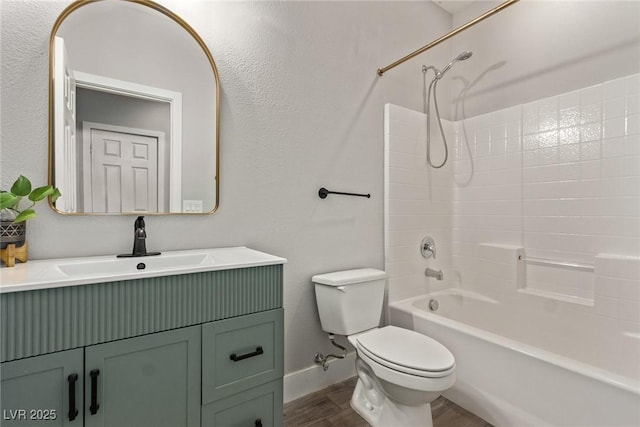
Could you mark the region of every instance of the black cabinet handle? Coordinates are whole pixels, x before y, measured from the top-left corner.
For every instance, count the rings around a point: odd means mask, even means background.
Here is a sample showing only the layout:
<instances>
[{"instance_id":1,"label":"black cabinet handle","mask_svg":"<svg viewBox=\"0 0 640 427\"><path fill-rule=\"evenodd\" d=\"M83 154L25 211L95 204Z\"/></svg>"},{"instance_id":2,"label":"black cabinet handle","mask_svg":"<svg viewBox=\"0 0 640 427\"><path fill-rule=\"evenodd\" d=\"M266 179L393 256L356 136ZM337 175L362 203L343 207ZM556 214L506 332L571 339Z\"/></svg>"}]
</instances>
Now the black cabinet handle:
<instances>
[{"instance_id":1,"label":"black cabinet handle","mask_svg":"<svg viewBox=\"0 0 640 427\"><path fill-rule=\"evenodd\" d=\"M76 407L76 383L78 379L78 374L74 373L68 376L69 389L68 393L69 403L69 411L68 416L70 421L75 420L79 412Z\"/></svg>"},{"instance_id":2,"label":"black cabinet handle","mask_svg":"<svg viewBox=\"0 0 640 427\"><path fill-rule=\"evenodd\" d=\"M262 427L262 423L260 418L259 418L255 420L255 424L254 427Z\"/></svg>"},{"instance_id":3,"label":"black cabinet handle","mask_svg":"<svg viewBox=\"0 0 640 427\"><path fill-rule=\"evenodd\" d=\"M248 353L243 355L237 356L236 353L232 353L229 357L232 361L236 362L242 360L260 355L264 353L264 352L261 346L258 346L254 352Z\"/></svg>"},{"instance_id":4,"label":"black cabinet handle","mask_svg":"<svg viewBox=\"0 0 640 427\"><path fill-rule=\"evenodd\" d=\"M94 369L90 371L91 383L91 398L90 411L91 415L95 415L100 407L97 401L97 385L98 377L100 373L100 369Z\"/></svg>"}]
</instances>

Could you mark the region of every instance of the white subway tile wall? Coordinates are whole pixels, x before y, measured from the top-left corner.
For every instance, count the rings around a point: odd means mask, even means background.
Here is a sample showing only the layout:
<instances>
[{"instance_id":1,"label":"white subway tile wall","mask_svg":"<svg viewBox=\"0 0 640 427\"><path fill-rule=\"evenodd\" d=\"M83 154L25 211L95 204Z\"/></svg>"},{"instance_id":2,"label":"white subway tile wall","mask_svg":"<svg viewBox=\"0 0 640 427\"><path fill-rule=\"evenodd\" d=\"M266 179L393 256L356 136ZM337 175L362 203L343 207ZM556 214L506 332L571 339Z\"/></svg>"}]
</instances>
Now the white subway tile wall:
<instances>
[{"instance_id":1,"label":"white subway tile wall","mask_svg":"<svg viewBox=\"0 0 640 427\"><path fill-rule=\"evenodd\" d=\"M520 106L498 111L456 122L454 128L454 142L457 155L454 161L454 195L453 264L463 288L482 293L496 295L507 289L517 289L516 276L505 274L515 266L517 248L522 247L523 222L522 185L522 150L527 150L536 141L522 136L534 129L538 132L540 121L539 117L540 107L536 104L527 106L531 112L524 122ZM509 254L510 260L501 260L504 270L500 275L495 268L492 272L486 272L486 265L496 262L493 258L497 248L502 248L499 252ZM484 144L501 148L487 150L483 148Z\"/></svg>"},{"instance_id":2,"label":"white subway tile wall","mask_svg":"<svg viewBox=\"0 0 640 427\"><path fill-rule=\"evenodd\" d=\"M425 167L425 114L390 105L385 106L386 182L385 248L387 268L390 272L389 293L391 301L417 295L446 286L461 286L467 289L519 298L532 298L515 291L525 288L547 295L590 302L596 315L614 319L639 331L640 316L640 76L637 74L598 85L448 124L451 160L445 168L436 170ZM513 258L521 247L527 256L596 266L594 273L527 265L526 277L514 281L513 271L514 259L504 264L502 273L487 256L486 246L509 248ZM439 252L436 260L424 261L417 251L420 239L429 234L436 238ZM423 277L425 266L445 270L444 284ZM433 145L435 150L441 149L441 138L436 134ZM437 151L433 157L442 159Z\"/></svg>"},{"instance_id":3,"label":"white subway tile wall","mask_svg":"<svg viewBox=\"0 0 640 427\"><path fill-rule=\"evenodd\" d=\"M444 283L451 283L451 251L453 210L452 195L453 163L449 161L443 168L435 170L426 167L426 114L387 103L385 111L385 268L388 274L388 298L391 302L447 287ZM444 155L442 140L437 125L434 121L431 127L432 143L432 162L440 164ZM436 258L427 260L420 254L420 243L426 235L433 237L436 243ZM424 276L424 270L428 267L443 271L445 279L441 282ZM444 130L450 134L451 122L443 121Z\"/></svg>"}]
</instances>

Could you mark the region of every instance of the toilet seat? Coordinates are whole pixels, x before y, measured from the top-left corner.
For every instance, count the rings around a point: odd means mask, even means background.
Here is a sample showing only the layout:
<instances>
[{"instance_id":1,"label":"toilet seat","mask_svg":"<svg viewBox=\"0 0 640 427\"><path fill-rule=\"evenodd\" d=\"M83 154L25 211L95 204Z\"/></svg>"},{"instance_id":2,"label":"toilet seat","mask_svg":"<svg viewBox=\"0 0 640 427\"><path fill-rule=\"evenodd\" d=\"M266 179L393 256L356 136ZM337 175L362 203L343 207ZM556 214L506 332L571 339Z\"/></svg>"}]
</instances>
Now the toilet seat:
<instances>
[{"instance_id":1,"label":"toilet seat","mask_svg":"<svg viewBox=\"0 0 640 427\"><path fill-rule=\"evenodd\" d=\"M358 356L373 372L376 378L384 383L385 381L390 384L412 390L424 392L441 392L449 388L455 383L456 375L454 369L450 370L446 375L437 377L430 377L414 375L400 371L377 362L368 356L365 352L358 350Z\"/></svg>"},{"instance_id":2,"label":"toilet seat","mask_svg":"<svg viewBox=\"0 0 640 427\"><path fill-rule=\"evenodd\" d=\"M455 360L450 351L436 340L414 331L392 326L387 326L382 328L369 331L357 336L355 341L357 350L368 359L385 367L406 374L429 378L441 378L450 375L455 369Z\"/></svg>"}]
</instances>

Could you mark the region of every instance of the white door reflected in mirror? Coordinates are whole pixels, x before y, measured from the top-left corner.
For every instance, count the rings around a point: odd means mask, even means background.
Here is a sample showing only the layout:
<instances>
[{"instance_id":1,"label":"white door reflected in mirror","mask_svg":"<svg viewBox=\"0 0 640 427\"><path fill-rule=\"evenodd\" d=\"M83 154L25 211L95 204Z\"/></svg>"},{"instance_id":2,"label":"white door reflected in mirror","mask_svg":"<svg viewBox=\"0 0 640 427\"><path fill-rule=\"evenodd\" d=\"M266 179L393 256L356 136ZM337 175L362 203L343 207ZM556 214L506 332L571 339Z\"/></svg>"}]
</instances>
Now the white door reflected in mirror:
<instances>
[{"instance_id":1,"label":"white door reflected in mirror","mask_svg":"<svg viewBox=\"0 0 640 427\"><path fill-rule=\"evenodd\" d=\"M164 204L164 168L159 167L158 153L164 149L164 135L156 132L124 128L117 129L113 127L85 122L83 132L85 144L88 148L83 165L84 174L83 185L85 189L85 212L100 212L115 213L123 211L132 212L147 212L166 211Z\"/></svg>"}]
</instances>

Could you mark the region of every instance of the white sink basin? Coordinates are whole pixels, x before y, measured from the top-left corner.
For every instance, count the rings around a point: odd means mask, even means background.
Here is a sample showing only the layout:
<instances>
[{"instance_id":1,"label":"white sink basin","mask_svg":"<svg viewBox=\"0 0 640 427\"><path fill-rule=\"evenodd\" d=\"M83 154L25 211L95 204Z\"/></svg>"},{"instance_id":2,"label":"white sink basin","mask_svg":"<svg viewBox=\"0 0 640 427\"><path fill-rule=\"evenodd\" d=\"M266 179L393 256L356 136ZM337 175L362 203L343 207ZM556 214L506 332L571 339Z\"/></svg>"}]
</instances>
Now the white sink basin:
<instances>
[{"instance_id":1,"label":"white sink basin","mask_svg":"<svg viewBox=\"0 0 640 427\"><path fill-rule=\"evenodd\" d=\"M88 261L79 260L74 262L66 262L57 265L57 268L66 275L71 276L106 275L122 273L130 273L142 270L146 271L193 267L207 263L209 264L214 263L213 255L205 253L185 254L174 254L170 253L155 256L124 258L112 258Z\"/></svg>"},{"instance_id":2,"label":"white sink basin","mask_svg":"<svg viewBox=\"0 0 640 427\"><path fill-rule=\"evenodd\" d=\"M0 268L0 293L12 292L109 282L220 270L261 266L287 263L286 259L244 247L230 247L164 252L158 256L118 258L114 255L58 259L34 260L8 268L4 267Z\"/></svg>"}]
</instances>

